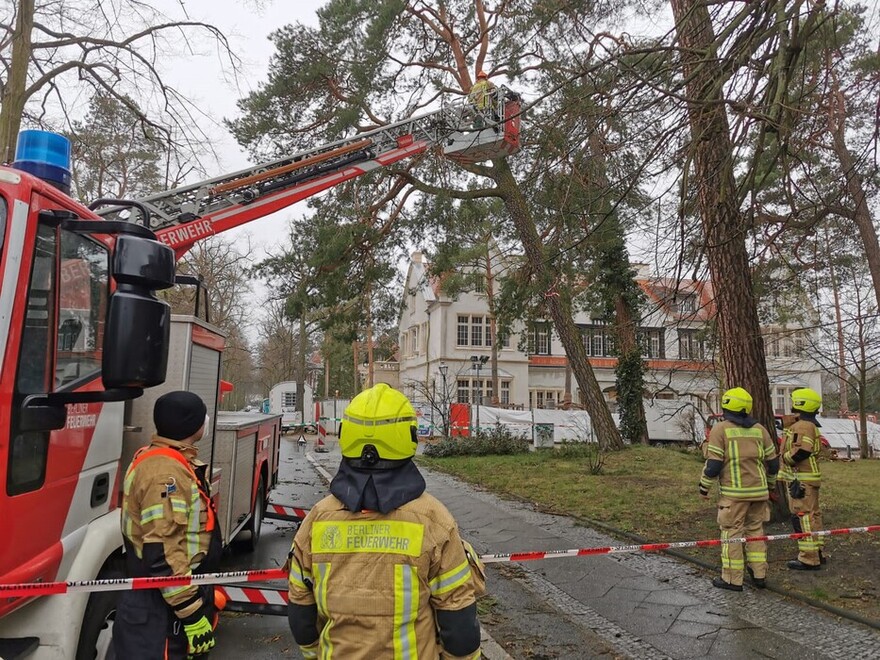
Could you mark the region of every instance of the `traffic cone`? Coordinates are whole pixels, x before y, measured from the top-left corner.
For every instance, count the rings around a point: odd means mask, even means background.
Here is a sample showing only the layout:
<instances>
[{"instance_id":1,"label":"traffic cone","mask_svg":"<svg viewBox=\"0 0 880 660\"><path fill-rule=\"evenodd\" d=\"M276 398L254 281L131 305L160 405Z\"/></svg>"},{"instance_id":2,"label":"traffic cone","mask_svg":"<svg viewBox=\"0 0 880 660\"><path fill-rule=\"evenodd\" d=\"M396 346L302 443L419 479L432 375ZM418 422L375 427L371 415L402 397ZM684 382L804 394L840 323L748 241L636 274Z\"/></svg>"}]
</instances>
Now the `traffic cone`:
<instances>
[{"instance_id":1,"label":"traffic cone","mask_svg":"<svg viewBox=\"0 0 880 660\"><path fill-rule=\"evenodd\" d=\"M323 453L329 451L324 442L321 436L319 436L316 443L316 452Z\"/></svg>"}]
</instances>

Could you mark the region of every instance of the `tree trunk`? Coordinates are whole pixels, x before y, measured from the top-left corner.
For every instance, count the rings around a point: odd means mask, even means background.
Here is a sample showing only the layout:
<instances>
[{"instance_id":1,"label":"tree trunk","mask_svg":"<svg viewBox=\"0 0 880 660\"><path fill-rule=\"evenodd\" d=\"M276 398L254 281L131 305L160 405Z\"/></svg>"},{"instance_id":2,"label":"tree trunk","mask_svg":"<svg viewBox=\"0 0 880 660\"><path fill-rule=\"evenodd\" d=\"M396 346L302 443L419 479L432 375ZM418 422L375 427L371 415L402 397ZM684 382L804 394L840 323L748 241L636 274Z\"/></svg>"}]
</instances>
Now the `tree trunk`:
<instances>
[{"instance_id":1,"label":"tree trunk","mask_svg":"<svg viewBox=\"0 0 880 660\"><path fill-rule=\"evenodd\" d=\"M307 343L306 328L306 322L304 314L301 314L299 321L299 341L298 362L296 411L300 416L300 423L305 423L305 405L305 392L306 362Z\"/></svg>"},{"instance_id":2,"label":"tree trunk","mask_svg":"<svg viewBox=\"0 0 880 660\"><path fill-rule=\"evenodd\" d=\"M833 144L835 152L842 168L847 192L854 202L854 220L857 225L874 287L877 304L880 310L880 244L868 204L863 180L857 168L856 162L845 141L845 118L842 116L837 119L837 124L833 133Z\"/></svg>"},{"instance_id":3,"label":"tree trunk","mask_svg":"<svg viewBox=\"0 0 880 660\"><path fill-rule=\"evenodd\" d=\"M714 52L715 37L707 5L697 0L671 0L679 42L684 77L687 81L689 123L691 128L694 175L710 273L714 290L720 351L727 387L741 386L747 389L754 399L753 415L769 429L774 429L774 419L764 352L745 241L747 226L741 213L733 169L735 161L726 111L718 81L724 79Z\"/></svg>"},{"instance_id":4,"label":"tree trunk","mask_svg":"<svg viewBox=\"0 0 880 660\"><path fill-rule=\"evenodd\" d=\"M836 326L837 340L839 396L838 414L842 417L848 410L848 385L847 380L845 347L839 293L839 285L830 248L827 227L825 231L826 245L826 256L828 260L830 281L832 289Z\"/></svg>"},{"instance_id":5,"label":"tree trunk","mask_svg":"<svg viewBox=\"0 0 880 660\"><path fill-rule=\"evenodd\" d=\"M615 302L614 332L618 343L619 360L638 359L641 365L642 354L637 335L636 323L633 317L631 308L623 295L617 295ZM626 374L618 374L617 380L618 390L618 400L624 405L634 424L634 437L629 438L630 442L637 442L645 445L649 445L649 440L642 388L644 379L640 377L635 385L639 391L629 396L620 390L633 385L627 378ZM623 422L624 409L619 409L622 423ZM621 428L625 435L627 430L625 425L621 424Z\"/></svg>"},{"instance_id":6,"label":"tree trunk","mask_svg":"<svg viewBox=\"0 0 880 660\"><path fill-rule=\"evenodd\" d=\"M489 242L487 239L486 244L485 262L486 268L486 285L487 305L490 316L491 364L490 363L491 373L492 391L491 404L496 407L500 402L500 382L498 366L498 343L494 286L494 276L489 248Z\"/></svg>"},{"instance_id":7,"label":"tree trunk","mask_svg":"<svg viewBox=\"0 0 880 660\"><path fill-rule=\"evenodd\" d=\"M535 224L526 201L514 178L506 159L495 159L493 163L493 178L509 212L524 248L527 259L535 279L547 287L546 306L567 355L580 390L581 404L589 413L601 449L621 449L624 445L588 359L581 335L573 320L570 301L563 298L562 294L550 290L554 277L545 259Z\"/></svg>"},{"instance_id":8,"label":"tree trunk","mask_svg":"<svg viewBox=\"0 0 880 660\"><path fill-rule=\"evenodd\" d=\"M26 102L27 77L31 55L35 4L35 0L19 0L15 31L12 40L11 65L8 78L2 88L2 98L0 98L0 164L11 163L14 159L17 138L21 125L21 120Z\"/></svg>"},{"instance_id":9,"label":"tree trunk","mask_svg":"<svg viewBox=\"0 0 880 660\"><path fill-rule=\"evenodd\" d=\"M607 177L605 154L598 125L591 114L590 154L594 162L593 171L596 185L600 194L598 198L601 206L594 211L604 215L609 237L599 264L612 273L627 273L626 279L614 277L609 280L614 283L608 293L613 300L614 311L613 330L617 344L618 360L616 375L620 429L625 439L632 443L649 444L643 395L644 383L642 353L638 340L636 311L627 296L626 286L637 286L628 275L631 271L628 254L618 216L607 200L610 184Z\"/></svg>"},{"instance_id":10,"label":"tree trunk","mask_svg":"<svg viewBox=\"0 0 880 660\"><path fill-rule=\"evenodd\" d=\"M869 451L867 435L867 374L868 370L867 365L864 326L864 321L861 315L861 309L859 309L858 329L859 331L859 347L860 351L858 368L859 380L859 390L858 394L859 406L859 424L860 422L859 435L860 458L865 459L869 458Z\"/></svg>"},{"instance_id":11,"label":"tree trunk","mask_svg":"<svg viewBox=\"0 0 880 660\"><path fill-rule=\"evenodd\" d=\"M367 361L366 387L369 388L374 385L374 365L373 342L373 329L371 311L371 293L368 284L366 295L366 316L367 314L366 325Z\"/></svg>"}]
</instances>

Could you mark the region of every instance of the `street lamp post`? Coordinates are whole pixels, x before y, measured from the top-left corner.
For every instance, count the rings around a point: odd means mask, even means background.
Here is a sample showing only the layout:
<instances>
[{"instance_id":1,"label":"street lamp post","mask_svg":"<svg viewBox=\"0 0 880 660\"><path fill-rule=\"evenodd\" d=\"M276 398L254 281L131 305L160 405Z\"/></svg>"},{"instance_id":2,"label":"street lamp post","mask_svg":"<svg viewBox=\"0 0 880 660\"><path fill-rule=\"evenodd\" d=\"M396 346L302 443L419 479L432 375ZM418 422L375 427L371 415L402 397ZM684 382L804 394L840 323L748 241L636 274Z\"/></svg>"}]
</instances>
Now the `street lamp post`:
<instances>
[{"instance_id":1,"label":"street lamp post","mask_svg":"<svg viewBox=\"0 0 880 660\"><path fill-rule=\"evenodd\" d=\"M480 377L481 370L488 360L488 356L477 356L475 355L471 357L472 366L475 366L477 371L477 381L479 389L479 393L476 404L476 431L479 432L480 428L480 406L482 402L483 390L483 383Z\"/></svg>"},{"instance_id":2,"label":"street lamp post","mask_svg":"<svg viewBox=\"0 0 880 660\"><path fill-rule=\"evenodd\" d=\"M449 436L449 431L447 419L448 411L446 407L447 393L447 384L446 379L448 370L448 366L445 362L441 361L439 365L439 370L442 380L441 405L441 415L443 426L444 437Z\"/></svg>"}]
</instances>

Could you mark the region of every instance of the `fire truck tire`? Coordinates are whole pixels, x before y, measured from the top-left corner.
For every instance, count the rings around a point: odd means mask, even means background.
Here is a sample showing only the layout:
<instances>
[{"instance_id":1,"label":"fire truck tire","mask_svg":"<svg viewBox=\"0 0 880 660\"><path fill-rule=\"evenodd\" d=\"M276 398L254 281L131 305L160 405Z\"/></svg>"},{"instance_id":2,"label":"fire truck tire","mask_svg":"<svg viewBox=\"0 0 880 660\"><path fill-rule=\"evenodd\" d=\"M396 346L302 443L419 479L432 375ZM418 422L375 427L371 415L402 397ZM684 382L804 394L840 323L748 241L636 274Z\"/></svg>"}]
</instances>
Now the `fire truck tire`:
<instances>
[{"instance_id":1,"label":"fire truck tire","mask_svg":"<svg viewBox=\"0 0 880 660\"><path fill-rule=\"evenodd\" d=\"M113 628L118 599L121 592L115 591L92 593L88 599L76 654L76 660L116 660L112 642ZM98 579L110 579L126 577L122 560L114 560L99 574Z\"/></svg>"},{"instance_id":2,"label":"fire truck tire","mask_svg":"<svg viewBox=\"0 0 880 660\"><path fill-rule=\"evenodd\" d=\"M254 504L250 520L244 529L250 532L249 538L244 542L245 550L251 552L256 550L261 534L261 530L264 514L266 507L264 478L261 476L259 480Z\"/></svg>"}]
</instances>

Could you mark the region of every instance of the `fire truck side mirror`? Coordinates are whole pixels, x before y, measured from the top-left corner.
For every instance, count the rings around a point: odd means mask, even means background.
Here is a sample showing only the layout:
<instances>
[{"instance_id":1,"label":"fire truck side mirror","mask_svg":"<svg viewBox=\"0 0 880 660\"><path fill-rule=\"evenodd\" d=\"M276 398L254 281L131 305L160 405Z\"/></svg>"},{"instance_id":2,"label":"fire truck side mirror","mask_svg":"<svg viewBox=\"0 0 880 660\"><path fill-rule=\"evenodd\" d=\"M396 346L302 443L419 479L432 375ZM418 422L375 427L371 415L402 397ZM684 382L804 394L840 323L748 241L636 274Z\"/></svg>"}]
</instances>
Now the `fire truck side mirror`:
<instances>
[{"instance_id":1,"label":"fire truck side mirror","mask_svg":"<svg viewBox=\"0 0 880 660\"><path fill-rule=\"evenodd\" d=\"M165 381L170 333L170 305L156 298L154 291L174 286L175 257L172 250L160 242L133 236L118 236L113 259L113 274L118 289L110 296L103 345L102 378L105 388L145 388L160 384Z\"/></svg>"}]
</instances>

